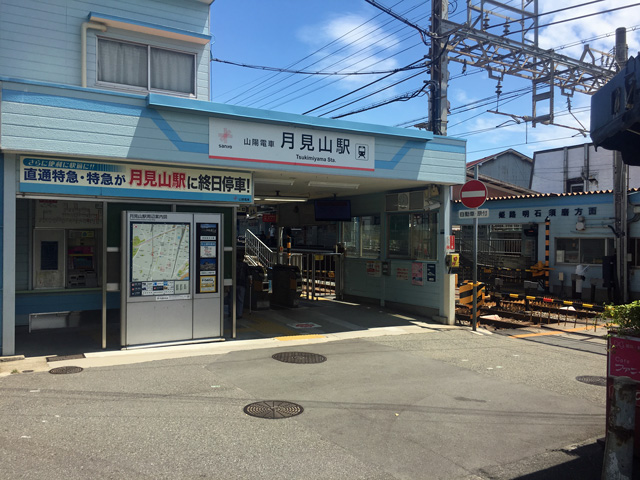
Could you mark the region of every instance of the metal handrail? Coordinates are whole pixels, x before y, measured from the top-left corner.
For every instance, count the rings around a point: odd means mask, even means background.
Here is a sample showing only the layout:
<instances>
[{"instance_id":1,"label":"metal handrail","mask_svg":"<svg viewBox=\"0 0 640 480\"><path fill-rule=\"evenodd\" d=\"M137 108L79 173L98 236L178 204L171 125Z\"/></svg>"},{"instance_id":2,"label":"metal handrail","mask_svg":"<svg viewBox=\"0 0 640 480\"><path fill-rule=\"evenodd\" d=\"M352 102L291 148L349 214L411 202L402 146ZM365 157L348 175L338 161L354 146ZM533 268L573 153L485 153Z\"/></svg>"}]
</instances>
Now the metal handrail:
<instances>
[{"instance_id":1,"label":"metal handrail","mask_svg":"<svg viewBox=\"0 0 640 480\"><path fill-rule=\"evenodd\" d=\"M251 257L257 260L257 262L266 268L271 267L275 262L275 252L258 238L254 233L249 230L246 230L245 235L245 256Z\"/></svg>"}]
</instances>

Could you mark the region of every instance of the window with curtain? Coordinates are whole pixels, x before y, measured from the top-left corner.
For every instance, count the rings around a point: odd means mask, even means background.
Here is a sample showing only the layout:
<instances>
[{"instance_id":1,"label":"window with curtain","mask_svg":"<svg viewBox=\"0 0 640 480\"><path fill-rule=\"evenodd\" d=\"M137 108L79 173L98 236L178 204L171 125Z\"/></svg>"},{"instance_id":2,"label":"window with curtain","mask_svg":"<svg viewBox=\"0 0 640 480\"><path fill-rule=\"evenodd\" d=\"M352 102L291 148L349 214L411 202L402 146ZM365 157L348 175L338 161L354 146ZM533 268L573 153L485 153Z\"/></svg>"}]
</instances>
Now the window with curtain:
<instances>
[{"instance_id":1,"label":"window with curtain","mask_svg":"<svg viewBox=\"0 0 640 480\"><path fill-rule=\"evenodd\" d=\"M195 94L195 55L181 52L143 45L98 38L98 57L97 78L98 82L120 85L148 90L157 90L188 95Z\"/></svg>"}]
</instances>

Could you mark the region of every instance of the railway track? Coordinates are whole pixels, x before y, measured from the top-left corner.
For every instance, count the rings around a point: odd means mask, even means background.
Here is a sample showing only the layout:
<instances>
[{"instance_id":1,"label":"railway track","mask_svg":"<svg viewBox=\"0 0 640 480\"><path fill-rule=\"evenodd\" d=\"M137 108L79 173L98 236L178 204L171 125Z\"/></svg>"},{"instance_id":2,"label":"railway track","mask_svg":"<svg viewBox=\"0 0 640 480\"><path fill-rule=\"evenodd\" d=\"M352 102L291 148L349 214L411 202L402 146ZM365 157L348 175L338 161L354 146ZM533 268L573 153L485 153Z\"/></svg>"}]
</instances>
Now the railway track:
<instances>
[{"instance_id":1,"label":"railway track","mask_svg":"<svg viewBox=\"0 0 640 480\"><path fill-rule=\"evenodd\" d=\"M496 328L519 328L549 324L589 325L596 325L605 323L602 306L580 302L568 301L551 297L537 297L519 294L494 293L484 297L483 305L478 306L478 325L490 325ZM463 323L472 323L472 306L467 304L456 304L456 322Z\"/></svg>"}]
</instances>

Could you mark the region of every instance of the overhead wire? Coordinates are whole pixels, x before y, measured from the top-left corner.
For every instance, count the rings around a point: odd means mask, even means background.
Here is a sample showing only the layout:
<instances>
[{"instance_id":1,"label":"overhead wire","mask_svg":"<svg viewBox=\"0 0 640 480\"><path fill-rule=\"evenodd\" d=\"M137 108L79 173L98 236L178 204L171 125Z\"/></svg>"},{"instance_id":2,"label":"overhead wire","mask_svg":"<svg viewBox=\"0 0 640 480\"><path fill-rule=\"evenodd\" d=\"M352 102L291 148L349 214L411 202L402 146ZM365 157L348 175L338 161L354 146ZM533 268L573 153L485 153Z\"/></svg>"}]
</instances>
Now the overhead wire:
<instances>
[{"instance_id":1,"label":"overhead wire","mask_svg":"<svg viewBox=\"0 0 640 480\"><path fill-rule=\"evenodd\" d=\"M535 28L539 29L554 25L573 21L580 20L594 16L612 12L624 9L629 8L640 6L640 3L636 3L631 5L626 5L610 9L583 15L576 17L569 18L551 22L543 25L539 25ZM520 33L525 31L525 29L514 31L509 33Z\"/></svg>"},{"instance_id":2,"label":"overhead wire","mask_svg":"<svg viewBox=\"0 0 640 480\"><path fill-rule=\"evenodd\" d=\"M324 116L352 104L370 97L376 94L393 87L410 79L426 73L423 71L415 74L407 78L401 80L392 84L387 85L375 92L370 93L357 99L350 102L344 105L339 106L333 109L323 113L319 116ZM332 117L333 118L341 118L345 116L351 115L353 113L348 113L340 116Z\"/></svg>"},{"instance_id":3,"label":"overhead wire","mask_svg":"<svg viewBox=\"0 0 640 480\"><path fill-rule=\"evenodd\" d=\"M321 62L328 58L337 54L351 47L358 42L362 41L366 37L376 32L381 30L386 26L392 23L391 18L389 20L363 33L358 34L358 37L346 43L336 50L318 59L306 67L312 66ZM259 100L255 100L246 106L253 106L270 96L267 90L278 85L294 76L294 74L289 74L268 85L260 84L260 90L252 95L245 99L245 101L259 93L263 93ZM365 25L369 23L380 15L380 13L371 19L367 20L329 44L327 46L334 44L339 40L347 37L358 30ZM287 87L280 88L280 92L296 84L302 83L305 79L297 79ZM342 60L353 57L365 48L365 47L341 59ZM405 28L401 27L394 32L389 33L382 37L383 39L392 34ZM339 60L324 68L327 68L340 62ZM320 53L326 46L315 51ZM399 5L403 0L395 5ZM415 6L409 10L415 9Z\"/></svg>"},{"instance_id":4,"label":"overhead wire","mask_svg":"<svg viewBox=\"0 0 640 480\"><path fill-rule=\"evenodd\" d=\"M213 57L212 61L253 69L256 69L268 71L274 71L282 73L302 74L306 75L327 76L347 76L372 75L391 74L414 69L420 68L419 66L407 67L403 67L389 70L371 71L350 71L346 72L342 71L309 71L285 69L277 67L272 67L246 64L214 58Z\"/></svg>"},{"instance_id":5,"label":"overhead wire","mask_svg":"<svg viewBox=\"0 0 640 480\"><path fill-rule=\"evenodd\" d=\"M357 113L359 113L391 103L394 101L405 101L410 98L405 98L407 97L414 98L419 93L424 91L424 88L412 91L416 95L412 95L409 91L386 100L379 101L374 104L345 114L339 115L341 117ZM560 20L543 25L539 25L538 28L542 28L548 26L589 17L591 16L603 14L623 9L640 5L640 3L638 4L629 5L621 7L613 8L602 11L567 19ZM304 114L308 114L345 98L366 88L371 86L381 80L379 79L355 90L323 104L304 113ZM345 77L352 76L347 73L356 73L354 72L344 72L340 75L332 75L338 72L316 72L293 71L285 73L290 73L290 75L295 75L298 73L303 73L309 78L318 74L319 77L327 78L331 76L340 77ZM361 96L357 99L341 105L331 110L322 113L321 116L326 115L363 100L391 87L386 87L369 94ZM387 77L395 74L420 68L419 64L412 67L401 67L395 70L382 71L384 70L373 72L379 74L385 74ZM547 15L557 13L571 8L575 8L601 2L604 0L595 0L590 2L586 2L582 4L563 8L552 11L539 14L539 16ZM451 115L462 113L473 109L470 104L456 107L452 110ZM505 93L500 97L503 104L511 101L508 97L509 93ZM296 91L279 98L275 100L281 100L300 91L301 89L296 90ZM409 80L414 77L413 75L394 84L394 86L405 81ZM476 117L475 116L459 122L452 127ZM357 75L362 75L367 74L367 72L358 72ZM488 102L495 100L495 97L491 97L492 100L484 100ZM602 38L607 36L606 34L595 38ZM572 45L568 45L558 48L567 48ZM404 122L398 125L408 124L410 122ZM481 103L474 108L485 105ZM493 25L488 28L496 27L500 25ZM314 54L322 50L323 49L318 49ZM280 74L286 72L277 72L276 75ZM584 42L584 40L576 43L578 44ZM381 14L379 14L372 18L376 18ZM451 80L460 77L454 77L449 80ZM334 83L339 80L335 80L330 83ZM415 5L411 10L416 9ZM575 113L579 109L574 109ZM505 22L509 24L514 22ZM295 100L291 99L286 102ZM517 32L509 32L512 33L519 33ZM476 103L483 101L479 100ZM395 5L401 4L400 2ZM337 39L332 42L333 44ZM376 29L372 30L376 32ZM327 59L327 56L323 57ZM480 73L482 70L478 70ZM482 112L483 114L487 112ZM310 57L308 56L304 58ZM471 74L476 72L472 72ZM525 93L521 95L527 94Z\"/></svg>"},{"instance_id":6,"label":"overhead wire","mask_svg":"<svg viewBox=\"0 0 640 480\"><path fill-rule=\"evenodd\" d=\"M301 97L299 96L285 102L275 104L276 101L281 100L302 90L308 88L312 85L320 83L321 80L316 80L311 82L311 84L281 96L275 99L271 98L270 102L257 106L264 108L269 106L275 108L294 100ZM375 55L396 45L409 37L405 35L405 38L401 38L395 44L389 45L379 51L373 52L367 57L358 59L352 63L344 67L345 68L351 67L370 57ZM337 61L327 67L328 68L355 56L361 52L368 49L370 47L367 45L348 56L337 60ZM400 53L402 53L414 48L419 44L416 43L405 49L400 52L397 52L381 60L386 60ZM334 83L338 80L334 80L306 93L313 93ZM405 28L406 27L401 27L400 29L390 33L382 38L384 39ZM291 88L302 81L296 81L285 88ZM362 68L368 68L380 62L379 61ZM264 99L270 96L266 94L262 98ZM255 102L249 105L255 105Z\"/></svg>"},{"instance_id":7,"label":"overhead wire","mask_svg":"<svg viewBox=\"0 0 640 480\"><path fill-rule=\"evenodd\" d=\"M598 14L602 14L607 13L629 7L635 5L629 5L631 6L626 6L614 8L603 11L571 18L548 23L548 24L537 27L540 28L551 25L557 24L588 17ZM571 7L566 7L552 11L543 13L538 15L539 16L557 13L573 8L590 5L595 3L599 3L604 0L594 0L580 5L575 5ZM362 111L366 111L366 109L361 109L356 112L361 113ZM381 105L385 105L389 103L386 102L382 102ZM518 33L521 31L509 32L512 33ZM511 22L505 22L506 24ZM377 108L376 106L371 108Z\"/></svg>"},{"instance_id":8,"label":"overhead wire","mask_svg":"<svg viewBox=\"0 0 640 480\"><path fill-rule=\"evenodd\" d=\"M336 38L327 44L311 53L305 56L301 59L288 65L286 68L292 67L315 55L319 52L328 47L329 47L354 31L381 16L382 14L380 13L371 18L357 27ZM265 83L278 75L278 73L273 73L275 74L269 76L265 79L262 77L254 81L258 83L263 87ZM233 97L226 102L225 103L232 101L242 95L245 91ZM254 82L248 82L246 86ZM401 0L398 4L403 2L405 0ZM232 91L236 89L232 89Z\"/></svg>"},{"instance_id":9,"label":"overhead wire","mask_svg":"<svg viewBox=\"0 0 640 480\"><path fill-rule=\"evenodd\" d=\"M263 106L271 105L275 108L298 98L300 98L301 95L292 99L274 105L274 102L281 99L317 84L326 79L317 79L309 84L274 100ZM407 52L419 44L413 44L399 52L395 52L388 56L368 65L369 68L379 63L388 60L398 54ZM313 93L323 88L325 88L343 79L341 79L336 79L326 82L322 85L312 90L305 93L306 94ZM348 68L379 53L380 52L374 52L364 59L358 59L353 63L344 67ZM394 72L389 75L393 75L401 72ZM391 48L390 46L384 49Z\"/></svg>"}]
</instances>

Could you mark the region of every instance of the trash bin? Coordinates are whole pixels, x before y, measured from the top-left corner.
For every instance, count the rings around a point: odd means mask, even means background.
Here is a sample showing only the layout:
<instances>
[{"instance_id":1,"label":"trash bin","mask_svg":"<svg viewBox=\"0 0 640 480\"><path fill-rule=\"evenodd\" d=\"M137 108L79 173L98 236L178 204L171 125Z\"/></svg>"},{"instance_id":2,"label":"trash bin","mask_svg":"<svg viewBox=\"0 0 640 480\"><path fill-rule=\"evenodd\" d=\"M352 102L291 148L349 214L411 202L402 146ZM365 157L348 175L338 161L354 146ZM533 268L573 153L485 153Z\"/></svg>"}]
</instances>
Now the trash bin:
<instances>
[{"instance_id":1,"label":"trash bin","mask_svg":"<svg viewBox=\"0 0 640 480\"><path fill-rule=\"evenodd\" d=\"M248 273L251 278L251 289L250 293L251 307L252 310L270 309L269 288L269 283L267 277L267 273L265 268L261 266L249 266L249 271Z\"/></svg>"},{"instance_id":2,"label":"trash bin","mask_svg":"<svg viewBox=\"0 0 640 480\"><path fill-rule=\"evenodd\" d=\"M271 303L291 307L298 307L299 301L302 290L302 280L300 271L297 266L283 265L274 265L271 269L272 290Z\"/></svg>"}]
</instances>

